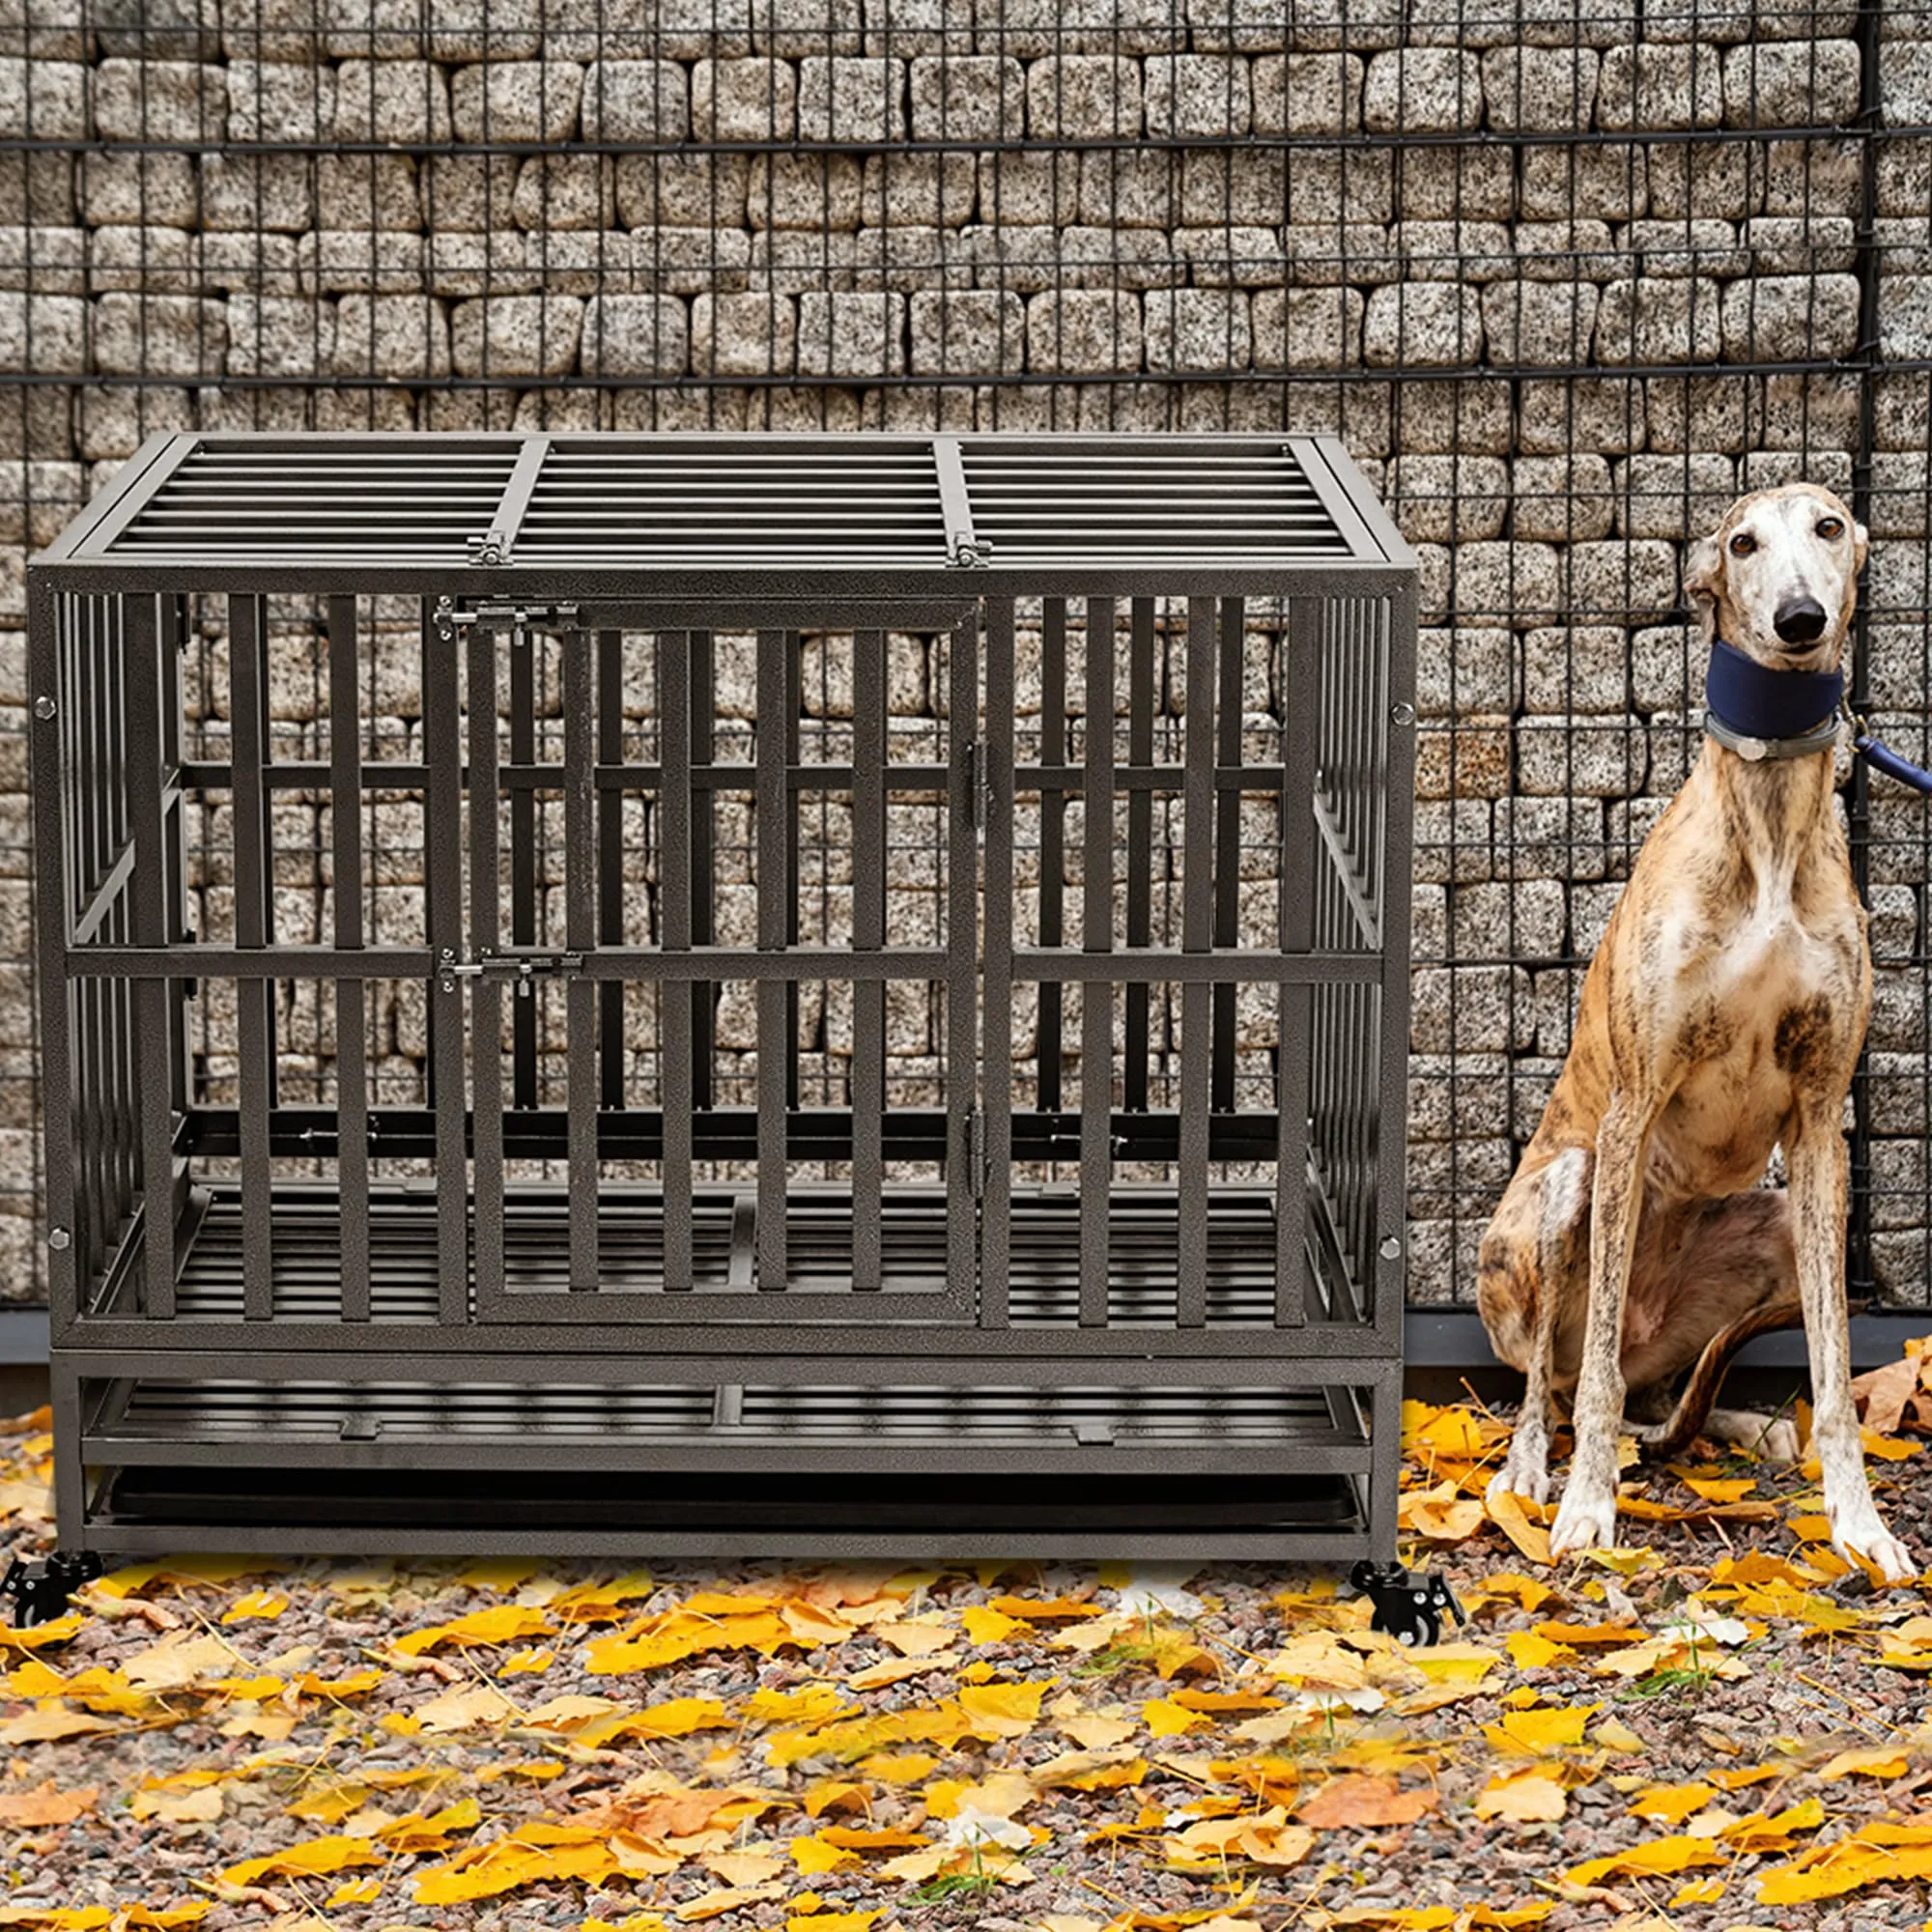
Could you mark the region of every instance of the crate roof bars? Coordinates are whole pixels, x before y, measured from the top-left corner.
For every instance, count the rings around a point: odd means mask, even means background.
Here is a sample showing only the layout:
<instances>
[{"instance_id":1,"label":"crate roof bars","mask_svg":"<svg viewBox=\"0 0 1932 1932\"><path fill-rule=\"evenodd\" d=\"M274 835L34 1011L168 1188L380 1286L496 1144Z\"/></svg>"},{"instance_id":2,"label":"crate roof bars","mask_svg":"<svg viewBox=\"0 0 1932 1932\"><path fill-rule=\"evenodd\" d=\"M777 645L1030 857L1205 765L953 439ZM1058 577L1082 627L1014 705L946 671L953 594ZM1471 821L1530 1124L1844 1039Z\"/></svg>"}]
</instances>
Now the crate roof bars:
<instances>
[{"instance_id":1,"label":"crate roof bars","mask_svg":"<svg viewBox=\"0 0 1932 1932\"><path fill-rule=\"evenodd\" d=\"M307 579L333 566L583 575L781 572L795 583L798 574L1024 569L1037 591L1041 570L1268 572L1290 562L1381 570L1413 562L1399 534L1375 506L1350 496L1335 471L1340 443L1319 437L757 436L381 434L303 437L182 432L153 438L73 527L37 560L72 588L90 565L124 583L132 568L194 566L202 588L211 564Z\"/></svg>"}]
</instances>

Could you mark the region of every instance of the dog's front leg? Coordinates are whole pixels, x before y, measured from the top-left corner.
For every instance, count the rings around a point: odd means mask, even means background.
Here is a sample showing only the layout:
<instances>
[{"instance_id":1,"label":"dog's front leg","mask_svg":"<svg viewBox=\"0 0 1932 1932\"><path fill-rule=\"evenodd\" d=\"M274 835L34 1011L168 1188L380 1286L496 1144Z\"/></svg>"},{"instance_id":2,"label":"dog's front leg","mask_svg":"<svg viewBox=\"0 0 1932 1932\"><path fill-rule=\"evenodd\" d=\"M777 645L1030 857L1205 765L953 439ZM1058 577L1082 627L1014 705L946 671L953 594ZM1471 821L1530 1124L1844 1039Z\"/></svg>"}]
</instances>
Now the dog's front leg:
<instances>
[{"instance_id":1,"label":"dog's front leg","mask_svg":"<svg viewBox=\"0 0 1932 1932\"><path fill-rule=\"evenodd\" d=\"M1625 1302L1637 1225L1643 1162L1655 1110L1625 1094L1616 1094L1599 1124L1593 1186L1590 1268L1584 1344L1573 1412L1575 1445L1571 1473L1550 1537L1551 1554L1614 1545L1618 1444L1625 1392L1620 1363Z\"/></svg>"},{"instance_id":2,"label":"dog's front leg","mask_svg":"<svg viewBox=\"0 0 1932 1932\"><path fill-rule=\"evenodd\" d=\"M1849 1319L1844 1287L1844 1238L1848 1203L1848 1157L1837 1108L1815 1104L1804 1109L1788 1153L1800 1293L1803 1304L1813 1393L1812 1435L1821 1467L1824 1501L1834 1547L1845 1556L1868 1560L1892 1583L1915 1577L1918 1568L1903 1544L1887 1529L1871 1498L1850 1375Z\"/></svg>"}]
</instances>

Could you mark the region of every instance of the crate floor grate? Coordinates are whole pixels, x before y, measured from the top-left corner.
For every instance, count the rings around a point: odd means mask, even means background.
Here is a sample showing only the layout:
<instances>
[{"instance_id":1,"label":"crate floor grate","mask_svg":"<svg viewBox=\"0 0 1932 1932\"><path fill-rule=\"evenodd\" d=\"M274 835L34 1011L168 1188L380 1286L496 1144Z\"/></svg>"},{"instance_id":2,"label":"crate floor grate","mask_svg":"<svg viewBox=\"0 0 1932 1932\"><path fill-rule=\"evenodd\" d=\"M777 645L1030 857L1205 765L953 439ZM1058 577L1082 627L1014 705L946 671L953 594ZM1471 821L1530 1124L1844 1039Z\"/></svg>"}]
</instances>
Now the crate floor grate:
<instances>
[{"instance_id":1,"label":"crate floor grate","mask_svg":"<svg viewBox=\"0 0 1932 1932\"><path fill-rule=\"evenodd\" d=\"M63 1545L107 1552L215 1538L228 1548L829 1554L1393 1556L1400 1423L1417 561L1332 437L639 436L559 431L387 436L164 432L29 567L29 654L57 1512Z\"/></svg>"}]
</instances>

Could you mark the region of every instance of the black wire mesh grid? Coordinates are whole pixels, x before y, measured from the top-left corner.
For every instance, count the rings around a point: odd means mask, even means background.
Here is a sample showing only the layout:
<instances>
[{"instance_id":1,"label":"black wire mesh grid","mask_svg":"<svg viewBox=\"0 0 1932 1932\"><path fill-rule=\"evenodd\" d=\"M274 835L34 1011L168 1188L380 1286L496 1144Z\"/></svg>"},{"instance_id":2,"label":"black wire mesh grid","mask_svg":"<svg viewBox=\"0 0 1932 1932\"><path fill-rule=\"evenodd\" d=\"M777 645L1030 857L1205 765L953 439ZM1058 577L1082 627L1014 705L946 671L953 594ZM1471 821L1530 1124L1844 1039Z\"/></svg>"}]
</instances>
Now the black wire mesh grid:
<instances>
[{"instance_id":1,"label":"black wire mesh grid","mask_svg":"<svg viewBox=\"0 0 1932 1932\"><path fill-rule=\"evenodd\" d=\"M46 539L103 472L156 427L1338 430L1424 558L1409 1215L1411 1297L1467 1303L1473 1245L1548 1090L1586 961L1635 847L1695 753L1698 664L1678 591L1681 548L1738 490L1806 474L1844 491L1875 540L1855 642L1855 695L1912 756L1925 742L1932 95L1913 6L1606 5L1558 11L1354 0L1265 7L1239 0L481 0L463 6L259 0L228 8L17 0L0 25L9 103L0 154L0 381L14 543ZM1852 1291L1922 1306L1928 1294L1924 808L1847 771L1843 790L1879 967L1874 1030L1853 1101ZM8 1293L40 1291L20 680L13 678L5 846L11 950L3 1132L19 1142L0 1247ZM311 821L277 828L277 888L314 910L327 886ZM424 1031L399 995L385 1077L423 1078ZM940 728L925 687L905 689L904 730ZM391 728L421 727L403 674Z\"/></svg>"}]
</instances>

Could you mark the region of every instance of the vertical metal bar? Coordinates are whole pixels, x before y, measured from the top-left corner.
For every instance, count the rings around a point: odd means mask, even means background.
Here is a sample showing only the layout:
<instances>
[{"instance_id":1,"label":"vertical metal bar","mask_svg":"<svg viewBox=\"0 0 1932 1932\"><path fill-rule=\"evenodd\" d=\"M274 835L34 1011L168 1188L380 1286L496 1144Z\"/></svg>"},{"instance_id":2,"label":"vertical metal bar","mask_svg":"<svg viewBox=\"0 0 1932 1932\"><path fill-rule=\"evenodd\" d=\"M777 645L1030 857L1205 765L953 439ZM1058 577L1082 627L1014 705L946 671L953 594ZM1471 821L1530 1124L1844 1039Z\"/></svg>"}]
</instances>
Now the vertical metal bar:
<instances>
[{"instance_id":1,"label":"vertical metal bar","mask_svg":"<svg viewBox=\"0 0 1932 1932\"><path fill-rule=\"evenodd\" d=\"M1183 951L1197 952L1211 950L1213 918L1214 688L1216 649L1216 599L1199 594L1189 599L1187 635L1182 908ZM1190 980L1182 989L1178 1198L1178 1326L1205 1326L1209 1226L1208 1177L1211 1032L1209 983Z\"/></svg>"},{"instance_id":2,"label":"vertical metal bar","mask_svg":"<svg viewBox=\"0 0 1932 1932\"><path fill-rule=\"evenodd\" d=\"M1042 608L1042 689L1040 764L1048 769L1064 768L1066 761L1065 599L1046 598ZM1040 788L1039 945L1055 949L1064 943L1063 899L1064 893L1065 791L1063 786L1044 777ZM1062 1032L1064 990L1058 981L1041 983L1037 989L1038 1006L1037 1081L1038 1112L1058 1112L1062 1103Z\"/></svg>"},{"instance_id":3,"label":"vertical metal bar","mask_svg":"<svg viewBox=\"0 0 1932 1932\"><path fill-rule=\"evenodd\" d=\"M236 889L235 930L239 950L262 949L268 944L268 898L270 889L264 777L263 704L266 604L254 594L236 594L228 600L231 699L231 754ZM269 1321L273 1315L272 1240L272 1172L270 1144L271 1037L269 1013L274 981L251 975L238 981L239 1122L244 1319Z\"/></svg>"},{"instance_id":4,"label":"vertical metal bar","mask_svg":"<svg viewBox=\"0 0 1932 1932\"><path fill-rule=\"evenodd\" d=\"M784 707L792 686L785 660L793 641L786 631L770 629L758 632L756 678L756 932L760 951L782 951L787 937L789 773L785 757L790 734ZM777 1292L786 1288L788 1265L786 1224L788 1069L785 1065L788 1007L783 981L761 979L757 986L757 1280L760 1291Z\"/></svg>"},{"instance_id":5,"label":"vertical metal bar","mask_svg":"<svg viewBox=\"0 0 1932 1932\"><path fill-rule=\"evenodd\" d=\"M691 869L691 941L694 946L707 946L715 941L715 797L708 786L695 793ZM691 667L690 693L690 755L693 766L708 766L714 762L716 711L716 659L714 635L708 630L688 633ZM714 1100L715 987L700 981L691 988L694 1108L710 1108Z\"/></svg>"},{"instance_id":6,"label":"vertical metal bar","mask_svg":"<svg viewBox=\"0 0 1932 1932\"><path fill-rule=\"evenodd\" d=\"M537 935L536 798L532 785L519 782L511 795L511 939L516 947L534 947ZM512 763L526 770L535 762L535 644L529 633L518 630L510 634L511 691L510 753ZM532 999L513 1001L513 1104L519 1108L535 1108L538 1099L536 1002Z\"/></svg>"},{"instance_id":7,"label":"vertical metal bar","mask_svg":"<svg viewBox=\"0 0 1932 1932\"><path fill-rule=\"evenodd\" d=\"M661 941L666 952L688 952L692 943L693 864L691 639L679 632L659 632L657 639L657 672L662 779L659 798ZM694 1287L693 1187L693 1003L686 987L665 981L656 989L660 1025L659 1057L663 1149L664 1284L668 1292L688 1292Z\"/></svg>"},{"instance_id":8,"label":"vertical metal bar","mask_svg":"<svg viewBox=\"0 0 1932 1932\"><path fill-rule=\"evenodd\" d=\"M949 698L947 725L950 772L948 873L945 1102L954 1135L947 1164L948 1222L948 1296L956 1307L972 1309L979 1274L979 1212L975 1134L980 974L978 923L980 905L978 808L976 798L979 700L979 614L977 606L949 634Z\"/></svg>"},{"instance_id":9,"label":"vertical metal bar","mask_svg":"<svg viewBox=\"0 0 1932 1932\"><path fill-rule=\"evenodd\" d=\"M1373 1561L1394 1561L1397 1548L1401 1446L1402 1365L1398 1359L1377 1365L1371 1402L1371 1464L1367 1517Z\"/></svg>"},{"instance_id":10,"label":"vertical metal bar","mask_svg":"<svg viewBox=\"0 0 1932 1932\"><path fill-rule=\"evenodd\" d=\"M599 785L596 792L598 830L598 943L605 946L622 945L624 922L623 832L624 792L617 788ZM597 633L598 677L597 705L598 755L600 763L609 767L623 762L623 637L619 631L607 630ZM626 986L620 979L603 982L598 989L601 1103L615 1110L624 1106L626 1059L625 1013Z\"/></svg>"},{"instance_id":11,"label":"vertical metal bar","mask_svg":"<svg viewBox=\"0 0 1932 1932\"><path fill-rule=\"evenodd\" d=\"M785 808L785 945L796 946L800 936L800 798L791 787L788 775ZM788 632L785 661L785 762L788 774L801 764L800 722L803 706L803 668L800 637ZM800 1037L800 986L794 980L784 981L786 1022L785 1040L786 1106L792 1110L801 1106Z\"/></svg>"},{"instance_id":12,"label":"vertical metal bar","mask_svg":"<svg viewBox=\"0 0 1932 1932\"><path fill-rule=\"evenodd\" d=\"M335 944L344 950L364 946L362 832L363 787L357 673L359 668L356 598L338 594L327 600L331 846ZM344 1322L371 1320L366 999L367 982L359 979L342 979L335 982L336 1077L338 1144L336 1173L340 1219L340 1313Z\"/></svg>"},{"instance_id":13,"label":"vertical metal bar","mask_svg":"<svg viewBox=\"0 0 1932 1932\"><path fill-rule=\"evenodd\" d=\"M1112 1111L1112 980L1089 980L1082 986L1080 1325L1105 1327L1108 1320L1113 1156ZM1113 645L1114 605L1110 598L1090 598L1087 603L1084 753L1083 950L1092 954L1113 951L1114 684Z\"/></svg>"},{"instance_id":14,"label":"vertical metal bar","mask_svg":"<svg viewBox=\"0 0 1932 1932\"><path fill-rule=\"evenodd\" d=\"M1129 765L1145 768L1153 764L1154 727L1154 599L1135 598L1131 606L1129 724ZM1151 788L1136 785L1127 801L1126 942L1129 950L1148 947L1151 939L1152 827L1153 799ZM1123 1076L1123 1104L1128 1111L1148 1110L1151 987L1142 981L1126 986Z\"/></svg>"},{"instance_id":15,"label":"vertical metal bar","mask_svg":"<svg viewBox=\"0 0 1932 1932\"><path fill-rule=\"evenodd\" d=\"M1221 599L1219 668L1220 682L1216 764L1224 769L1242 765L1242 682L1245 611L1242 599L1231 596ZM1221 786L1215 787L1215 859L1214 943L1217 948L1236 948L1239 935L1241 792ZM1236 1108L1236 985L1231 981L1213 986L1211 1108L1228 1114Z\"/></svg>"},{"instance_id":16,"label":"vertical metal bar","mask_svg":"<svg viewBox=\"0 0 1932 1932\"><path fill-rule=\"evenodd\" d=\"M461 750L454 628L424 600L422 617L422 691L427 778L424 837L428 938L433 963L458 961L463 942ZM466 1149L464 1004L461 979L438 973L431 980L430 1041L436 1132L439 1316L446 1325L463 1325L468 1316L469 1206Z\"/></svg>"},{"instance_id":17,"label":"vertical metal bar","mask_svg":"<svg viewBox=\"0 0 1932 1932\"><path fill-rule=\"evenodd\" d=\"M1394 722L1394 707L1401 706L1412 721L1416 675L1417 591L1410 577L1377 611L1388 668L1385 688L1391 714L1386 742L1380 938L1382 969L1375 1050L1379 1065L1375 1183L1378 1197L1377 1252L1373 1264L1372 1316L1378 1345L1399 1350L1402 1330L1406 1247L1406 1090L1411 990L1409 967L1415 738L1414 724Z\"/></svg>"},{"instance_id":18,"label":"vertical metal bar","mask_svg":"<svg viewBox=\"0 0 1932 1932\"><path fill-rule=\"evenodd\" d=\"M1284 681L1283 775L1278 798L1281 910L1280 943L1284 953L1306 952L1314 944L1315 883L1318 844L1314 814L1315 783L1321 738L1321 697L1325 682L1323 620L1328 607L1319 598L1291 598L1288 605ZM1275 1325L1299 1327L1306 1320L1305 1229L1307 1206L1308 1124L1314 1034L1314 988L1309 984L1281 984L1278 999L1278 1045Z\"/></svg>"},{"instance_id":19,"label":"vertical metal bar","mask_svg":"<svg viewBox=\"0 0 1932 1932\"><path fill-rule=\"evenodd\" d=\"M887 672L885 633L866 628L854 634L853 820L853 945L857 952L878 952L886 942L886 837ZM863 980L852 985L854 1034L851 1065L853 1289L867 1292L883 1287L883 1157L886 985L881 980Z\"/></svg>"},{"instance_id":20,"label":"vertical metal bar","mask_svg":"<svg viewBox=\"0 0 1932 1932\"><path fill-rule=\"evenodd\" d=\"M1014 605L1010 595L985 600L985 720L987 810L983 867L983 1010L981 1022L982 1103L985 1121L984 1174L981 1209L980 1326L1002 1329L1009 1324L1011 1260L1011 1183L1014 720L1015 716Z\"/></svg>"},{"instance_id":21,"label":"vertical metal bar","mask_svg":"<svg viewBox=\"0 0 1932 1932\"><path fill-rule=\"evenodd\" d=\"M80 1282L89 1265L76 1222L74 1038L76 1004L66 965L73 899L69 885L70 833L66 773L70 713L77 703L71 682L63 676L63 637L71 625L80 600L59 599L47 585L36 580L29 588L28 634L34 722L31 727L31 783L33 800L43 1125L45 1153L43 1179L48 1228L67 1227L73 1237L66 1249L49 1249L47 1260L51 1332L56 1341L76 1318ZM172 1312L156 1309L149 1285L148 1313ZM58 1461L78 1463L70 1452ZM172 1293L172 1258L167 1282Z\"/></svg>"},{"instance_id":22,"label":"vertical metal bar","mask_svg":"<svg viewBox=\"0 0 1932 1932\"><path fill-rule=\"evenodd\" d=\"M506 1288L506 1211L504 1171L503 990L499 982L480 977L471 981L471 1153L473 1173L472 1248L478 1314L486 1319ZM498 816L501 785L497 695L497 636L476 625L468 639L469 775L471 951L477 956L501 945L501 894Z\"/></svg>"},{"instance_id":23,"label":"vertical metal bar","mask_svg":"<svg viewBox=\"0 0 1932 1932\"><path fill-rule=\"evenodd\" d=\"M597 941L596 876L595 688L588 632L572 630L561 637L565 764L563 783L566 948L573 953L593 952ZM599 1199L597 1057L596 1041L597 987L590 980L573 974L565 982L568 1051L568 1173L570 1285L573 1292L594 1292L599 1276L598 1210Z\"/></svg>"}]
</instances>

